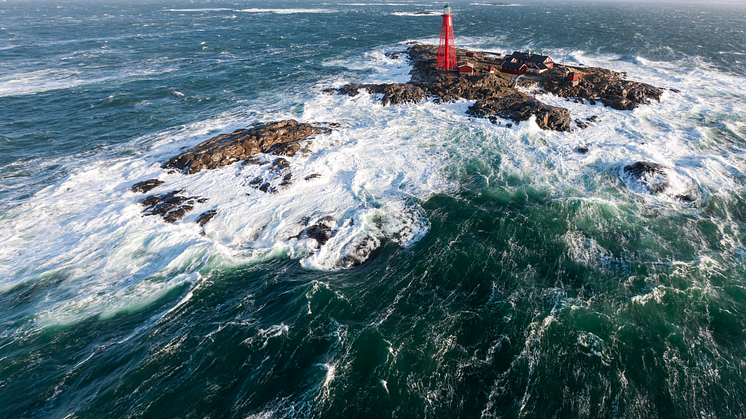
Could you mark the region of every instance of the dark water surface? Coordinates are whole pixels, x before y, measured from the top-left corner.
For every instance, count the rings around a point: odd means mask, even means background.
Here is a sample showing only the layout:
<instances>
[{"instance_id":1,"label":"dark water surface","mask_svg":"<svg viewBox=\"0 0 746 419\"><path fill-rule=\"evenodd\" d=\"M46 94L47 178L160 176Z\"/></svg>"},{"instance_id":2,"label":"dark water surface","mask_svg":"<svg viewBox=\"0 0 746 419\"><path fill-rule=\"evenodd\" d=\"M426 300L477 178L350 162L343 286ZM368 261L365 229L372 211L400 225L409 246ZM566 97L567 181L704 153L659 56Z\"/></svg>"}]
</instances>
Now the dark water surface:
<instances>
[{"instance_id":1,"label":"dark water surface","mask_svg":"<svg viewBox=\"0 0 746 419\"><path fill-rule=\"evenodd\" d=\"M509 7L452 1L457 46L492 51L532 50L552 55L556 61L627 71L630 78L668 89L660 101L627 113L540 95L542 102L567 107L575 117L600 116L590 129L569 133L543 132L530 120L511 128L465 117L468 102L381 107L369 94L353 98L324 95L322 89L352 82L404 82L409 68L405 60L385 56L412 41L437 43L442 3L415 1L155 2L2 2L0 11L0 417L27 418L523 417L746 418L746 84L746 8L743 4L526 2ZM271 196L247 187L247 181L267 167L230 167L190 176L162 172L160 162L206 139L253 123L290 118L308 122L340 122L343 128L312 143L312 154L289 158L295 180L316 172L322 176ZM158 193L181 188L209 199L175 225L140 215L139 195L127 190L134 182L156 177L167 182ZM624 176L623 167L636 161L654 161L669 167L672 194L652 196ZM336 219L337 232L324 247L296 238L301 220L324 215ZM335 268L363 235L380 245L367 262L351 270ZM208 208L219 212L202 233L193 221ZM689 194L695 202L676 200L675 194Z\"/></svg>"}]
</instances>

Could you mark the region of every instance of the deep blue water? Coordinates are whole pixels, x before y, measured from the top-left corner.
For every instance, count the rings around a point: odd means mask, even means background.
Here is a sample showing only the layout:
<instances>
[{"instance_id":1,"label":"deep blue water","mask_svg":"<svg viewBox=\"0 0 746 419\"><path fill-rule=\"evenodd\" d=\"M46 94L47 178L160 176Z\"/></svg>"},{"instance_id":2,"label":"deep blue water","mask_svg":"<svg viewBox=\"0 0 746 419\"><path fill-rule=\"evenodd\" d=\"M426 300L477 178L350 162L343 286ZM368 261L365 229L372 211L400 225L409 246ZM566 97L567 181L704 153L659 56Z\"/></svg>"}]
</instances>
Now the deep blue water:
<instances>
[{"instance_id":1,"label":"deep blue water","mask_svg":"<svg viewBox=\"0 0 746 419\"><path fill-rule=\"evenodd\" d=\"M405 49L408 42L438 43L441 2L402 1L158 2L2 1L0 11L0 418L190 417L517 417L746 418L746 89L742 70L746 59L746 5L739 3L527 1L501 7L468 0L452 2L457 47L500 52L531 50L551 55L558 62L627 71L628 77L667 89L661 100L627 113L539 94L545 103L567 107L575 117L600 117L589 129L568 133L544 132L531 120L510 128L465 116L469 102L383 106L367 93L354 98L325 95L321 90L353 82L405 82L408 78L408 62L385 55ZM278 194L264 194L246 185L268 168L233 166L189 176L162 171L161 164L184 148L251 123L288 119L343 124L336 132L313 140L309 151L288 159L296 182ZM179 189L208 199L177 224L141 215L140 196L128 190L135 182L156 177L166 182L155 193ZM667 165L671 193L652 196L624 175L623 166L641 160ZM324 247L296 238L303 220L333 217L336 233ZM378 248L359 268L337 269L338 263L365 236ZM202 231L194 220L209 208L219 213ZM675 199L678 193L694 197L692 204Z\"/></svg>"}]
</instances>

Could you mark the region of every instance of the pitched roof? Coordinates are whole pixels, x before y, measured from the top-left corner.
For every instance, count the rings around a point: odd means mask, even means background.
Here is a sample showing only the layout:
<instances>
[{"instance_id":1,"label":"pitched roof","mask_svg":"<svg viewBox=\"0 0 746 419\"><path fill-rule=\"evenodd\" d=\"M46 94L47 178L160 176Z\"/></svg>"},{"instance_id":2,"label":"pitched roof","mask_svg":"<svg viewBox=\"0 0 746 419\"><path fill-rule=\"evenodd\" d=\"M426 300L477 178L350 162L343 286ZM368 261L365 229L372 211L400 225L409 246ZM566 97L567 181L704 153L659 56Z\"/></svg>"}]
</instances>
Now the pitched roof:
<instances>
[{"instance_id":1,"label":"pitched roof","mask_svg":"<svg viewBox=\"0 0 746 419\"><path fill-rule=\"evenodd\" d=\"M522 60L532 62L542 63L546 61L551 57L539 54L533 54L529 55L529 54L522 52L516 51L506 58L507 59L514 58L518 60Z\"/></svg>"},{"instance_id":2,"label":"pitched roof","mask_svg":"<svg viewBox=\"0 0 746 419\"><path fill-rule=\"evenodd\" d=\"M549 58L549 56L541 55L537 54L535 55L531 55L531 56L527 58L527 61L542 63L548 60Z\"/></svg>"},{"instance_id":3,"label":"pitched roof","mask_svg":"<svg viewBox=\"0 0 746 419\"><path fill-rule=\"evenodd\" d=\"M524 64L512 62L506 62L502 64L502 67L507 68L516 69L520 69L526 65Z\"/></svg>"}]
</instances>

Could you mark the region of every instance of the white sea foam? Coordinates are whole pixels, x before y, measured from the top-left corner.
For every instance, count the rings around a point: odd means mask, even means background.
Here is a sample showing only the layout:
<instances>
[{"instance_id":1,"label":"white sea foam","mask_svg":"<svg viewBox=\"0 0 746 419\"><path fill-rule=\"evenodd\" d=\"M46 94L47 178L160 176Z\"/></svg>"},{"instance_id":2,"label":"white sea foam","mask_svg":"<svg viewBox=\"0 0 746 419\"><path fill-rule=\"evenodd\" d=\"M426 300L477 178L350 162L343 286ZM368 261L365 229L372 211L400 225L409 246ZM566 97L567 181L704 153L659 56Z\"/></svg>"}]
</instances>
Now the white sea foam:
<instances>
[{"instance_id":1,"label":"white sea foam","mask_svg":"<svg viewBox=\"0 0 746 419\"><path fill-rule=\"evenodd\" d=\"M435 16L439 16L441 14L438 12L427 11L424 11L420 12L393 12L390 14L397 16L423 17Z\"/></svg>"},{"instance_id":2,"label":"white sea foam","mask_svg":"<svg viewBox=\"0 0 746 419\"><path fill-rule=\"evenodd\" d=\"M392 58L391 53L400 52L406 49L406 45L403 41L400 45L390 46L373 50L360 56L339 60L331 60L324 63L325 66L341 66L347 69L357 71L366 71L364 75L355 75L354 79L342 76L333 79L332 86L339 87L348 83L406 83L410 78L411 65L407 61L406 56L402 54L397 58Z\"/></svg>"},{"instance_id":3,"label":"white sea foam","mask_svg":"<svg viewBox=\"0 0 746 419\"><path fill-rule=\"evenodd\" d=\"M116 71L94 77L89 77L82 71L73 70L51 69L12 73L0 76L0 97L26 95L61 89L65 89L117 80L132 79L166 73L173 71L174 67L163 67L155 69L147 69L127 71Z\"/></svg>"},{"instance_id":4,"label":"white sea foam","mask_svg":"<svg viewBox=\"0 0 746 419\"><path fill-rule=\"evenodd\" d=\"M659 304L661 303L663 297L666 293L666 288L662 286L656 286L652 291L648 293L643 295L639 295L632 297L631 301L634 303L644 305L651 301L653 301Z\"/></svg>"},{"instance_id":5,"label":"white sea foam","mask_svg":"<svg viewBox=\"0 0 746 419\"><path fill-rule=\"evenodd\" d=\"M543 102L568 108L575 118L600 117L589 129L567 133L543 131L531 120L508 127L466 117L467 101L438 105L430 102L383 107L365 92L353 97L321 94L321 88L349 83L405 82L410 68L403 57L392 59L385 53L405 49L404 45L391 45L361 56L329 63L349 70L319 86L299 111L286 110L297 98L276 98L273 106L248 104L206 120L133 140L125 148L142 150L129 157L70 168L69 177L37 193L30 201L0 214L0 292L5 293L26 282L50 283L48 303L36 317L40 324L70 324L92 317L105 318L138 311L180 287L191 287L215 269L258 263L274 258L293 258L309 269L337 269L340 262L360 248L377 246L386 241L409 247L427 233L430 225L419 205L433 194L455 192L459 181L474 179L462 166L477 159L485 164L479 173L488 189L506 187L501 180L511 176L560 196L567 190L612 204L629 200L622 187L609 188L619 176L619 168L634 161L652 161L670 166L676 192L694 186L710 193L726 194L742 187L746 161L727 151L745 137L746 91L739 79L711 69L645 61L626 62L612 56L582 55L583 63L628 72L629 78L682 91L665 93L661 102L624 112L585 103L575 103L550 95L538 95ZM267 175L267 166L235 165L187 176L162 171L160 162L219 133L229 132L251 123L290 118L311 122L339 122L343 127L330 134L317 137L309 147L312 152L288 158L295 183L276 194L266 194L247 186L252 177ZM151 194L183 189L187 195L207 198L181 221L170 225L155 217L143 217L138 201L143 196L127 191L134 182L156 177L166 182ZM580 235L566 238L571 257L581 264L603 266L607 253L599 244ZM313 240L297 238L305 225L327 216L334 217L335 235L320 248ZM202 229L194 222L199 214L214 208L219 214ZM578 145L590 145L587 155L573 152ZM727 125L707 124L710 114L715 121L730 121ZM307 181L303 179L315 173L322 176Z\"/></svg>"},{"instance_id":6,"label":"white sea foam","mask_svg":"<svg viewBox=\"0 0 746 419\"><path fill-rule=\"evenodd\" d=\"M254 8L242 9L220 8L182 8L178 9L165 9L170 12L220 12L224 11L250 13L267 13L282 14L321 13L333 13L337 10L314 8L289 8L285 9L279 8Z\"/></svg>"},{"instance_id":7,"label":"white sea foam","mask_svg":"<svg viewBox=\"0 0 746 419\"><path fill-rule=\"evenodd\" d=\"M234 11L234 9L226 8L187 8L185 9L166 9L167 11L174 12L202 12L223 11Z\"/></svg>"},{"instance_id":8,"label":"white sea foam","mask_svg":"<svg viewBox=\"0 0 746 419\"><path fill-rule=\"evenodd\" d=\"M308 13L312 14L329 13L335 13L337 10L329 9L293 9L257 8L251 8L247 9L242 9L236 10L237 12L250 13L263 13L286 14L299 14Z\"/></svg>"},{"instance_id":9,"label":"white sea foam","mask_svg":"<svg viewBox=\"0 0 746 419\"><path fill-rule=\"evenodd\" d=\"M431 6L431 4L413 3L339 3L339 5L344 6Z\"/></svg>"},{"instance_id":10,"label":"white sea foam","mask_svg":"<svg viewBox=\"0 0 746 419\"><path fill-rule=\"evenodd\" d=\"M97 162L75 169L66 179L37 193L29 203L11 209L0 217L0 264L3 268L0 292L8 292L23 283L41 281L53 284L48 305L36 315L40 325L71 324L91 317L104 319L141 310L175 290L192 286L214 269L257 263L274 258L297 258L307 269L336 269L345 257L377 247L386 241L409 247L425 234L430 226L419 205L432 194L449 190L454 185L443 176L444 156L437 144L445 140L452 114L463 112L463 105L437 106L430 102L385 108L364 93L354 98L319 94L305 103L301 114L273 114L260 117L260 108L228 114L133 141L128 147L150 147L150 151L126 158ZM238 164L188 176L162 171L159 162L218 133L228 132L256 121L291 118L312 122L336 121L344 127L314 140L309 147L312 153L287 157L295 183L276 194L268 194L247 186L251 178L268 175L268 166ZM182 220L169 225L157 217L143 217L138 202L144 196L127 190L135 182L156 177L166 182L149 193L157 193L183 189L187 195L207 198ZM296 238L305 225L328 215L335 219L335 234L320 248L313 240ZM388 59L381 51L372 53L386 75L391 61L403 67L395 70L405 75L409 69L401 60ZM198 214L214 208L219 214L202 229L195 222ZM305 181L313 173L321 177ZM425 120L432 121L427 127L420 123Z\"/></svg>"},{"instance_id":11,"label":"white sea foam","mask_svg":"<svg viewBox=\"0 0 746 419\"><path fill-rule=\"evenodd\" d=\"M567 247L568 256L575 262L579 263L589 268L605 268L612 256L610 252L604 248L594 239L585 237L581 232L571 230L561 236Z\"/></svg>"}]
</instances>

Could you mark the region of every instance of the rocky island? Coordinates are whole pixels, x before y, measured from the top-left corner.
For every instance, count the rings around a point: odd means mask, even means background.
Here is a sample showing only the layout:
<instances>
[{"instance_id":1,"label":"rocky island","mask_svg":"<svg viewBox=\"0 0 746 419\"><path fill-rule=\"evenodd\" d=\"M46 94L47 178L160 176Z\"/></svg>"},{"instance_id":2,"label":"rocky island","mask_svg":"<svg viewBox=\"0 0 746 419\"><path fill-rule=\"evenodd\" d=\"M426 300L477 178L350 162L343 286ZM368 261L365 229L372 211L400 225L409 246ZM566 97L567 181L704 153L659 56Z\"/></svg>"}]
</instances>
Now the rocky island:
<instances>
[{"instance_id":1,"label":"rocky island","mask_svg":"<svg viewBox=\"0 0 746 419\"><path fill-rule=\"evenodd\" d=\"M555 64L544 73L518 75L500 72L495 61L485 59L490 53L456 49L457 61L468 62L473 68L473 75L459 76L458 71L444 71L435 69L437 46L413 44L407 50L395 54L406 54L413 67L410 82L403 84L349 84L337 89L327 89L326 93L335 93L355 96L361 88L370 93L384 94L381 101L384 105L395 105L401 103L417 103L430 96L438 103L464 99L477 101L466 111L470 116L488 118L495 124L498 117L518 122L525 121L535 114L537 125L543 129L562 131L570 131L574 128L586 128L589 122L576 120L574 127L572 117L566 109L545 104L521 90L531 89L575 100L586 100L593 104L598 102L618 110L631 110L652 100L659 101L662 89L643 83L625 80L625 74L601 68L587 68ZM567 82L567 75L572 72L578 74L578 83Z\"/></svg>"},{"instance_id":2,"label":"rocky island","mask_svg":"<svg viewBox=\"0 0 746 419\"><path fill-rule=\"evenodd\" d=\"M534 116L538 126L545 130L566 131L585 128L597 119L574 120L567 109L542 103L529 92L541 91L577 101L588 101L592 104L600 103L618 110L630 110L660 98L663 90L647 84L625 80L625 74L599 68L572 67L556 64L545 73L517 75L495 71L496 62L475 57L486 57L489 53L478 53L457 49L458 60L466 61L468 53L474 75L459 76L458 72L435 70L437 46L414 44L404 51L391 54L395 57L406 54L412 66L409 83L350 84L334 89L325 89L324 93L356 96L362 90L381 95L380 102L385 106L419 102L431 97L437 104L463 99L476 101L466 110L470 116L487 119L496 124L501 123L498 118L519 122ZM214 137L171 158L162 165L165 171L189 175L238 163L243 164L271 165L264 176L251 179L247 185L262 193L279 193L295 181L289 162L284 157L306 150L312 138L340 128L337 123L311 124L290 120L257 124ZM182 189L167 190L139 199L144 216L156 215L170 224L180 220L198 204L207 200L198 196L190 196ZM663 193L668 186L666 167L649 162L640 162L624 168L624 175L634 178L652 194ZM322 246L335 234L336 220L326 216L310 221L313 217L304 219L296 239L313 239L318 247ZM356 266L367 260L380 244L378 238L364 237L357 241L347 256L340 261L340 267ZM165 182L157 178L140 181L129 188L133 193L144 193L162 186ZM218 209L210 209L196 217L196 222L201 228L218 214ZM567 75L572 72L577 74L576 83L568 83ZM308 181L320 176L312 173L302 179ZM691 201L690 196L679 196L680 201Z\"/></svg>"}]
</instances>

